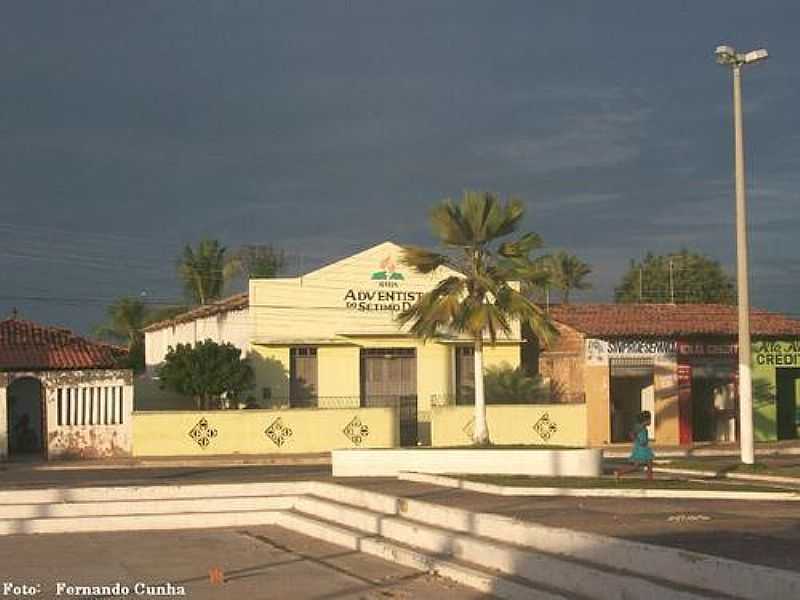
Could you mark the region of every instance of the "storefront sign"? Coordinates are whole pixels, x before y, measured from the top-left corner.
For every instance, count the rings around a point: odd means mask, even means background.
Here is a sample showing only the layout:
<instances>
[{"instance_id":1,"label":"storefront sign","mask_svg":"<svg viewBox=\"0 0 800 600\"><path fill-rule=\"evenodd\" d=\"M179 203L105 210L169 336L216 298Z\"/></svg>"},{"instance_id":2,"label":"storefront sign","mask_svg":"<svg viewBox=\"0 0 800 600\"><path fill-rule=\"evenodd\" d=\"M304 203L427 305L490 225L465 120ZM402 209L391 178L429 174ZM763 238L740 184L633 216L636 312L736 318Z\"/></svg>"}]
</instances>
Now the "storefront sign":
<instances>
[{"instance_id":1,"label":"storefront sign","mask_svg":"<svg viewBox=\"0 0 800 600\"><path fill-rule=\"evenodd\" d=\"M800 340L795 340L790 342L772 341L761 341L755 342L753 346L754 362L758 365L774 366L779 367L785 366L790 367L800 367Z\"/></svg>"},{"instance_id":2,"label":"storefront sign","mask_svg":"<svg viewBox=\"0 0 800 600\"><path fill-rule=\"evenodd\" d=\"M398 312L410 308L424 294L421 292L394 290L365 290L349 289L344 296L345 305L348 309L365 312L388 311Z\"/></svg>"},{"instance_id":3,"label":"storefront sign","mask_svg":"<svg viewBox=\"0 0 800 600\"><path fill-rule=\"evenodd\" d=\"M736 356L738 353L738 344L732 343L706 343L684 342L677 342L677 353L682 356Z\"/></svg>"},{"instance_id":4,"label":"storefront sign","mask_svg":"<svg viewBox=\"0 0 800 600\"><path fill-rule=\"evenodd\" d=\"M609 341L589 338L585 342L585 353L587 363L594 365L607 365L610 358L645 358L668 357L674 356L677 343L673 340L644 338L630 338L613 340Z\"/></svg>"},{"instance_id":5,"label":"storefront sign","mask_svg":"<svg viewBox=\"0 0 800 600\"><path fill-rule=\"evenodd\" d=\"M405 276L397 270L396 261L390 256L386 256L378 265L378 270L372 272L369 278L379 289L362 289L352 288L346 291L343 298L346 308L352 310L362 312L399 312L408 309L421 298L423 292L401 290L401 286L405 284Z\"/></svg>"}]
</instances>

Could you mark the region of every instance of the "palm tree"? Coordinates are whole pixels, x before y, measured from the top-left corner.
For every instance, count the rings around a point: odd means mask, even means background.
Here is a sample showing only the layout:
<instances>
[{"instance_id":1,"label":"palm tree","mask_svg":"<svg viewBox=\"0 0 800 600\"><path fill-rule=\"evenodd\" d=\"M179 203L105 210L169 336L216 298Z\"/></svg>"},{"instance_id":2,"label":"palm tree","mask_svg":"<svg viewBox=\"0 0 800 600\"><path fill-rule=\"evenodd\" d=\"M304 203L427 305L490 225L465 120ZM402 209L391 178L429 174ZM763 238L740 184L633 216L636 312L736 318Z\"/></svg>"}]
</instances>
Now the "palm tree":
<instances>
[{"instance_id":1,"label":"palm tree","mask_svg":"<svg viewBox=\"0 0 800 600\"><path fill-rule=\"evenodd\" d=\"M241 275L246 279L267 278L275 278L285 268L286 264L285 252L270 245L244 245L236 250L225 262L224 271L224 279L229 280Z\"/></svg>"},{"instance_id":2,"label":"palm tree","mask_svg":"<svg viewBox=\"0 0 800 600\"><path fill-rule=\"evenodd\" d=\"M199 242L196 249L187 244L184 249L178 264L178 272L183 282L187 296L197 304L203 305L218 298L222 295L224 282L223 271L225 264L225 247L221 246L217 240L205 239Z\"/></svg>"},{"instance_id":3,"label":"palm tree","mask_svg":"<svg viewBox=\"0 0 800 600\"><path fill-rule=\"evenodd\" d=\"M493 344L499 334L512 335L514 320L528 322L536 334L548 341L555 335L555 330L544 312L511 285L523 268L530 268L529 253L542 245L539 235L528 233L515 240L499 244L498 240L514 232L524 213L522 202L513 198L504 205L491 193L467 191L459 204L448 198L432 209L430 216L435 233L447 250L442 253L414 246L404 247L403 263L422 274L432 273L441 267L446 267L456 272L441 280L434 289L426 293L412 306L398 315L400 324L410 324L410 333L428 339L445 333L469 335L474 345L475 397L474 443L482 445L490 443L487 427L483 375L483 346L486 339Z\"/></svg>"},{"instance_id":4,"label":"palm tree","mask_svg":"<svg viewBox=\"0 0 800 600\"><path fill-rule=\"evenodd\" d=\"M129 354L129 365L135 370L141 370L144 366L144 336L142 329L146 323L147 309L142 301L128 297L124 297L117 300L107 307L108 320L106 324L95 328L94 334L98 337L117 343L126 344Z\"/></svg>"},{"instance_id":5,"label":"palm tree","mask_svg":"<svg viewBox=\"0 0 800 600\"><path fill-rule=\"evenodd\" d=\"M585 290L591 288L591 284L586 279L592 271L591 267L576 256L563 251L560 251L547 257L545 268L550 272L551 276L552 285L561 291L562 301L566 305L569 301L569 295L571 290Z\"/></svg>"}]
</instances>

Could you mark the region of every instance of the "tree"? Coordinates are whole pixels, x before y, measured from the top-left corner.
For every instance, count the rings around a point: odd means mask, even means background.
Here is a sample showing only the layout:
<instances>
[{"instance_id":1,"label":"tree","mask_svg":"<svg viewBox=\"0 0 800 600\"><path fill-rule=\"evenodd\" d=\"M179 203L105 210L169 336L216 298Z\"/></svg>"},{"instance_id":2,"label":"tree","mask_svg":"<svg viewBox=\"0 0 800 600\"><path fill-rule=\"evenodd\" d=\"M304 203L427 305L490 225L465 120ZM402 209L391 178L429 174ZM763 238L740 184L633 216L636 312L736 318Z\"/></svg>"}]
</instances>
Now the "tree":
<instances>
[{"instance_id":1,"label":"tree","mask_svg":"<svg viewBox=\"0 0 800 600\"><path fill-rule=\"evenodd\" d=\"M139 300L128 297L124 297L115 301L107 307L108 320L106 324L96 327L94 333L98 337L112 342L126 345L128 352L128 366L138 372L143 370L145 365L144 346L144 335L141 330L145 326L147 311L144 303Z\"/></svg>"},{"instance_id":2,"label":"tree","mask_svg":"<svg viewBox=\"0 0 800 600\"><path fill-rule=\"evenodd\" d=\"M466 192L459 204L448 198L431 210L430 218L435 233L446 250L441 253L414 246L404 247L403 263L422 274L432 273L441 267L447 267L456 273L441 280L432 290L422 295L416 303L398 315L400 324L410 324L410 332L424 339L432 338L444 333L467 334L474 342L475 414L474 443L489 444L483 380L483 347L485 339L494 344L499 333L511 334L513 320L527 322L540 337L549 341L556 333L545 312L510 284L527 268L532 268L528 253L542 246L537 234L528 233L513 241L498 242L514 232L523 216L524 208L521 201L512 199L503 205L492 193Z\"/></svg>"},{"instance_id":3,"label":"tree","mask_svg":"<svg viewBox=\"0 0 800 600\"><path fill-rule=\"evenodd\" d=\"M546 403L550 398L549 390L544 386L540 376L530 376L526 374L523 367L514 368L507 364L489 367L485 370L485 392L487 404L523 404Z\"/></svg>"},{"instance_id":4,"label":"tree","mask_svg":"<svg viewBox=\"0 0 800 600\"><path fill-rule=\"evenodd\" d=\"M243 392L253 387L253 372L251 366L241 358L241 351L230 343L219 344L211 340L206 340L193 347L189 344L179 344L174 348L170 347L163 364L158 371L161 387L193 398L198 409L209 409L214 401L219 400L223 395L227 398L234 398Z\"/></svg>"},{"instance_id":5,"label":"tree","mask_svg":"<svg viewBox=\"0 0 800 600\"><path fill-rule=\"evenodd\" d=\"M551 275L550 284L561 292L561 301L565 304L569 303L570 290L586 290L592 286L586 279L593 269L576 256L560 251L552 255L546 257L544 267Z\"/></svg>"},{"instance_id":6,"label":"tree","mask_svg":"<svg viewBox=\"0 0 800 600\"><path fill-rule=\"evenodd\" d=\"M199 242L196 249L187 244L184 249L178 263L178 271L187 295L194 303L203 305L220 298L222 294L224 280L223 275L226 248L221 245L217 240L205 239Z\"/></svg>"},{"instance_id":7,"label":"tree","mask_svg":"<svg viewBox=\"0 0 800 600\"><path fill-rule=\"evenodd\" d=\"M286 258L283 250L277 249L270 245L246 245L237 249L226 261L224 272L225 280L241 275L247 279L260 278L274 278L285 268Z\"/></svg>"},{"instance_id":8,"label":"tree","mask_svg":"<svg viewBox=\"0 0 800 600\"><path fill-rule=\"evenodd\" d=\"M628 270L615 290L615 302L622 303L711 303L733 304L735 300L735 286L733 278L724 271L719 262L708 257L684 249L679 252L658 256L649 252L641 262L632 261Z\"/></svg>"}]
</instances>

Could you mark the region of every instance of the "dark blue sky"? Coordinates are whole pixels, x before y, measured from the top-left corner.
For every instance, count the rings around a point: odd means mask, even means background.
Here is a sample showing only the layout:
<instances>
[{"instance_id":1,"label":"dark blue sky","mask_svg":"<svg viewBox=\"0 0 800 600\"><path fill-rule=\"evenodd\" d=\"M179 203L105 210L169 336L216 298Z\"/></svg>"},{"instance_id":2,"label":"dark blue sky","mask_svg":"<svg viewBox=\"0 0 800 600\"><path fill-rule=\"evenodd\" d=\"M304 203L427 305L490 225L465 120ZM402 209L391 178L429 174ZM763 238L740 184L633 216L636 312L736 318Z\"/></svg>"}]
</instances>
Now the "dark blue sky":
<instances>
[{"instance_id":1,"label":"dark blue sky","mask_svg":"<svg viewBox=\"0 0 800 600\"><path fill-rule=\"evenodd\" d=\"M800 6L793 2L377 2L27 1L5 1L0 9L0 315L17 306L25 317L84 330L102 320L105 301L127 294L178 300L174 261L182 244L213 235L227 244L272 243L285 248L304 269L384 240L432 244L425 213L432 204L467 188L517 195L528 203L526 227L542 234L549 247L568 249L594 265L594 290L575 299L606 301L631 258L688 247L715 257L734 270L730 74L712 60L716 44L769 48L771 60L744 73L753 302L763 307L799 313L800 265L795 241L800 183L799 74L796 45Z\"/></svg>"}]
</instances>

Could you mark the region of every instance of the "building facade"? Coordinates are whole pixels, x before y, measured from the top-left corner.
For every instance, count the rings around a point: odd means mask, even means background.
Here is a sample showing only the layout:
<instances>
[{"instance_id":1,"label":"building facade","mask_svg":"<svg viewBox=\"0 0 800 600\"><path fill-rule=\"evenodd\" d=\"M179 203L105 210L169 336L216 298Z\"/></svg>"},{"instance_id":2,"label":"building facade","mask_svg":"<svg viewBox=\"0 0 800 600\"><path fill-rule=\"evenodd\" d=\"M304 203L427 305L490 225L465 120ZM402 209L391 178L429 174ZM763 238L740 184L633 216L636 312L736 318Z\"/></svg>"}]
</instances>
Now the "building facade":
<instances>
[{"instance_id":1,"label":"building facade","mask_svg":"<svg viewBox=\"0 0 800 600\"><path fill-rule=\"evenodd\" d=\"M396 316L452 272L442 269L428 275L421 275L401 265L402 248L391 242L386 242L300 277L250 280L250 319L254 327L250 356L256 375L256 400L262 408L296 407L329 408L396 406L400 410L401 444L429 443L431 407L438 403L466 401L472 377L472 345L469 339L453 336L424 341L413 336L396 322ZM512 334L485 348L485 365L519 366L521 339L517 323Z\"/></svg>"},{"instance_id":2,"label":"building facade","mask_svg":"<svg viewBox=\"0 0 800 600\"><path fill-rule=\"evenodd\" d=\"M653 413L650 437L660 444L687 444L710 441L736 441L738 428L738 372L737 319L735 307L715 305L584 305L553 306L551 314L561 334L557 342L540 355L541 374L552 378L554 395L561 394L583 396L587 405L588 439L593 446L627 441L637 413L645 409ZM754 341L752 356L755 436L757 440L795 439L798 435L798 380L800 376L800 321L764 311L752 311L751 328Z\"/></svg>"},{"instance_id":3,"label":"building facade","mask_svg":"<svg viewBox=\"0 0 800 600\"><path fill-rule=\"evenodd\" d=\"M133 396L132 371L118 367L127 354L126 350L89 341L74 335L67 330L45 326L14 318L0 321L0 459L28 456L45 458L98 458L130 456L132 448L132 410Z\"/></svg>"}]
</instances>

